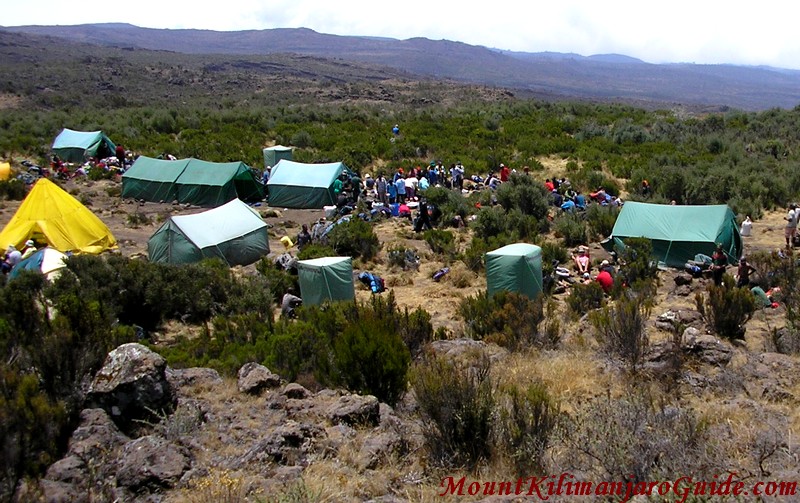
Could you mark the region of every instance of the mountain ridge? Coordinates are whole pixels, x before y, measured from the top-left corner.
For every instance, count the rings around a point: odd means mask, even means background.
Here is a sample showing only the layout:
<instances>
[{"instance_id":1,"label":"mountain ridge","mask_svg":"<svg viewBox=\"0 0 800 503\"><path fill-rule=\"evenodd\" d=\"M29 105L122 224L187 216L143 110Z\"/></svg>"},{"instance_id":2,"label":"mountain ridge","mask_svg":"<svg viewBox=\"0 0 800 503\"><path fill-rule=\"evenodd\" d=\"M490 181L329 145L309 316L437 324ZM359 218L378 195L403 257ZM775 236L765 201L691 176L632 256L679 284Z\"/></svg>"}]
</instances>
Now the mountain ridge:
<instances>
[{"instance_id":1,"label":"mountain ridge","mask_svg":"<svg viewBox=\"0 0 800 503\"><path fill-rule=\"evenodd\" d=\"M773 108L793 108L800 104L800 71L763 66L701 65L690 63L653 64L621 54L602 54L583 56L577 54L548 52L534 53L507 51L446 40L435 40L419 37L402 40L387 38L323 34L307 28L280 28L260 30L228 31L141 28L127 23L105 23L77 25L1 27L5 31L43 35L116 48L135 48L191 54L262 55L281 53L297 54L387 66L417 75L467 83L546 93L567 98L652 102L656 103L727 107L752 111Z\"/></svg>"}]
</instances>

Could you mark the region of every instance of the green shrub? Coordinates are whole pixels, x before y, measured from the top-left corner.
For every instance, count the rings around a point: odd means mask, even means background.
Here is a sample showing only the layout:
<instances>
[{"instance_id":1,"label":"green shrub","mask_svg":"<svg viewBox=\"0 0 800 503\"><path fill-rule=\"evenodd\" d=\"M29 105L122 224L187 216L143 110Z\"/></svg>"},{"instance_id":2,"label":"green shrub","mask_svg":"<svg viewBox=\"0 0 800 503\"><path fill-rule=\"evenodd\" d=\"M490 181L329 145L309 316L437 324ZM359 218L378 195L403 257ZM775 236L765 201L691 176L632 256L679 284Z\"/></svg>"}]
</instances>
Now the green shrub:
<instances>
[{"instance_id":1,"label":"green shrub","mask_svg":"<svg viewBox=\"0 0 800 503\"><path fill-rule=\"evenodd\" d=\"M405 391L407 374L411 359L409 351L399 334L378 317L361 318L357 322L349 324L335 341L333 349L333 359L340 380L349 390L363 394L371 394L390 405L394 405Z\"/></svg>"},{"instance_id":2,"label":"green shrub","mask_svg":"<svg viewBox=\"0 0 800 503\"><path fill-rule=\"evenodd\" d=\"M453 223L454 217L459 216L462 220L466 221L467 217L471 212L472 208L469 204L467 199L459 192L442 187L431 187L425 192L425 196L429 204L432 204L441 211L441 215L440 220L445 223Z\"/></svg>"},{"instance_id":3,"label":"green shrub","mask_svg":"<svg viewBox=\"0 0 800 503\"><path fill-rule=\"evenodd\" d=\"M591 311L600 308L604 303L604 293L602 288L595 280L585 284L579 283L572 285L569 295L566 300L569 311L573 318L578 318Z\"/></svg>"},{"instance_id":4,"label":"green shrub","mask_svg":"<svg viewBox=\"0 0 800 503\"><path fill-rule=\"evenodd\" d=\"M364 260L372 260L377 254L380 247L379 241L370 224L358 218L352 218L347 222L335 226L328 234L328 243L336 252L339 256L350 256L354 258L360 257Z\"/></svg>"},{"instance_id":5,"label":"green shrub","mask_svg":"<svg viewBox=\"0 0 800 503\"><path fill-rule=\"evenodd\" d=\"M496 192L497 202L507 211L514 209L521 211L523 214L531 216L539 221L546 220L549 211L548 194L545 187L534 177L522 175L512 175L507 183L502 183Z\"/></svg>"},{"instance_id":6,"label":"green shrub","mask_svg":"<svg viewBox=\"0 0 800 503\"><path fill-rule=\"evenodd\" d=\"M610 205L604 206L593 204L587 208L585 219L588 225L589 231L592 235L601 239L610 236L620 211L619 207Z\"/></svg>"},{"instance_id":7,"label":"green shrub","mask_svg":"<svg viewBox=\"0 0 800 503\"><path fill-rule=\"evenodd\" d=\"M449 361L442 357L430 356L414 367L411 379L412 386L416 396L422 421L424 438L429 457L434 464L450 468L461 467L473 468L478 462L491 456L492 448L491 436L495 401L494 385L490 376L490 366L488 358L483 358L473 367Z\"/></svg>"},{"instance_id":8,"label":"green shrub","mask_svg":"<svg viewBox=\"0 0 800 503\"><path fill-rule=\"evenodd\" d=\"M27 194L27 188L24 182L18 179L11 179L4 181L0 181L0 199L15 200L22 201Z\"/></svg>"},{"instance_id":9,"label":"green shrub","mask_svg":"<svg viewBox=\"0 0 800 503\"><path fill-rule=\"evenodd\" d=\"M755 298L748 288L738 288L733 285L733 278L726 274L723 285L717 286L710 284L706 290L706 296L698 292L695 297L695 302L697 309L711 328L720 336L733 340L745 338L745 324L752 316L755 311Z\"/></svg>"},{"instance_id":10,"label":"green shrub","mask_svg":"<svg viewBox=\"0 0 800 503\"><path fill-rule=\"evenodd\" d=\"M554 230L556 236L562 238L566 247L573 247L587 242L587 235L586 224L578 214L565 213L555 219L553 226Z\"/></svg>"},{"instance_id":11,"label":"green shrub","mask_svg":"<svg viewBox=\"0 0 800 503\"><path fill-rule=\"evenodd\" d=\"M133 228L138 228L144 225L151 225L152 221L150 217L145 213L141 212L137 212L133 213L129 213L127 216L127 225Z\"/></svg>"},{"instance_id":12,"label":"green shrub","mask_svg":"<svg viewBox=\"0 0 800 503\"><path fill-rule=\"evenodd\" d=\"M657 276L658 270L657 263L652 257L652 243L649 239L643 238L632 238L625 241L626 246L619 255L617 260L620 265L616 280L627 286L633 285L641 280L657 280Z\"/></svg>"},{"instance_id":13,"label":"green shrub","mask_svg":"<svg viewBox=\"0 0 800 503\"><path fill-rule=\"evenodd\" d=\"M484 258L486 253L506 245L514 243L516 240L506 234L495 235L487 238L473 237L470 243L460 257L461 261L472 271L478 273L484 270L485 264Z\"/></svg>"},{"instance_id":14,"label":"green shrub","mask_svg":"<svg viewBox=\"0 0 800 503\"><path fill-rule=\"evenodd\" d=\"M590 320L596 332L599 341L604 351L610 355L619 357L628 364L631 370L635 372L637 367L647 350L649 343L649 339L646 332L646 320L649 314L649 309L645 301L641 297L635 296L631 297L623 296L612 306L607 306L600 310L590 313Z\"/></svg>"},{"instance_id":15,"label":"green shrub","mask_svg":"<svg viewBox=\"0 0 800 503\"><path fill-rule=\"evenodd\" d=\"M334 256L336 255L336 251L332 247L316 243L305 245L302 250L298 252L297 257L298 260L306 260Z\"/></svg>"},{"instance_id":16,"label":"green shrub","mask_svg":"<svg viewBox=\"0 0 800 503\"><path fill-rule=\"evenodd\" d=\"M450 231L437 229L426 230L423 235L424 239L434 253L439 255L443 255L449 259L453 257L456 251L454 235Z\"/></svg>"},{"instance_id":17,"label":"green shrub","mask_svg":"<svg viewBox=\"0 0 800 503\"><path fill-rule=\"evenodd\" d=\"M272 295L272 301L277 304L282 300L284 294L290 289L299 291L298 277L284 270L271 261L269 257L264 257L256 263L256 270L265 277L270 291Z\"/></svg>"},{"instance_id":18,"label":"green shrub","mask_svg":"<svg viewBox=\"0 0 800 503\"><path fill-rule=\"evenodd\" d=\"M541 475L547 473L547 469L545 456L558 423L559 405L549 393L545 384L536 379L523 390L513 385L504 390L499 400L503 405L500 409L500 439L506 454L512 459L518 476Z\"/></svg>"},{"instance_id":19,"label":"green shrub","mask_svg":"<svg viewBox=\"0 0 800 503\"><path fill-rule=\"evenodd\" d=\"M529 346L545 347L549 342L539 330L539 326L544 319L542 296L534 300L515 292L499 291L490 298L485 291L465 298L459 303L458 314L464 321L466 335L475 339L493 342L512 351Z\"/></svg>"}]
</instances>

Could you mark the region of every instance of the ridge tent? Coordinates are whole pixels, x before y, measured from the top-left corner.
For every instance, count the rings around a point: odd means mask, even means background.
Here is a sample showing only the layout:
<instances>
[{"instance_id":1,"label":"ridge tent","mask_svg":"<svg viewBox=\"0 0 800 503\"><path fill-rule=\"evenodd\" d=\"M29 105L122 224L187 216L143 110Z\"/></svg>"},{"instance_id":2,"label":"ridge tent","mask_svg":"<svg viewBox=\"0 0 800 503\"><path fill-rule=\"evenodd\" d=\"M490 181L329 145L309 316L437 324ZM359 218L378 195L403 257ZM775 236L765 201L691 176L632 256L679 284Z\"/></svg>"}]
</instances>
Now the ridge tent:
<instances>
[{"instance_id":1,"label":"ridge tent","mask_svg":"<svg viewBox=\"0 0 800 503\"><path fill-rule=\"evenodd\" d=\"M335 301L342 300L353 300L355 296L355 290L353 278L352 257L323 257L315 259L297 261L298 279L302 299L305 305L318 305L327 300Z\"/></svg>"},{"instance_id":2,"label":"ridge tent","mask_svg":"<svg viewBox=\"0 0 800 503\"><path fill-rule=\"evenodd\" d=\"M269 193L269 205L276 207L307 209L319 209L325 206L337 204L333 188L334 181L344 172L351 172L342 162L315 164L302 163L286 160L280 160L272 169L267 185Z\"/></svg>"},{"instance_id":3,"label":"ridge tent","mask_svg":"<svg viewBox=\"0 0 800 503\"><path fill-rule=\"evenodd\" d=\"M654 258L668 266L682 268L688 260L693 260L697 254L712 255L717 243L721 243L731 263L736 263L742 254L742 242L735 215L727 205L667 205L632 202L626 202L617 218L610 239L606 240L609 246L629 238L640 237L647 238L652 242Z\"/></svg>"},{"instance_id":4,"label":"ridge tent","mask_svg":"<svg viewBox=\"0 0 800 503\"><path fill-rule=\"evenodd\" d=\"M196 214L170 217L151 237L148 242L148 255L152 262L179 264L196 262L205 258L218 257L230 266L252 264L269 253L268 228L258 213L240 200L235 199L219 207Z\"/></svg>"},{"instance_id":5,"label":"ridge tent","mask_svg":"<svg viewBox=\"0 0 800 503\"><path fill-rule=\"evenodd\" d=\"M36 251L32 255L18 263L9 273L9 279L14 279L23 270L30 270L39 272L44 275L46 279L53 281L61 274L61 270L66 266L67 255L53 248L46 247Z\"/></svg>"},{"instance_id":6,"label":"ridge tent","mask_svg":"<svg viewBox=\"0 0 800 503\"><path fill-rule=\"evenodd\" d=\"M68 162L81 163L88 157L92 157L103 158L115 155L116 146L102 131L84 132L64 128L55 139L51 149L63 160Z\"/></svg>"},{"instance_id":7,"label":"ridge tent","mask_svg":"<svg viewBox=\"0 0 800 503\"><path fill-rule=\"evenodd\" d=\"M518 243L505 246L485 254L485 258L487 281L487 294L490 298L497 292L503 290L520 293L532 299L536 298L543 290L542 257L542 249L538 246L525 243Z\"/></svg>"},{"instance_id":8,"label":"ridge tent","mask_svg":"<svg viewBox=\"0 0 800 503\"><path fill-rule=\"evenodd\" d=\"M46 178L39 178L11 219L0 234L0 242L4 247L11 244L20 249L25 241L32 238L39 243L46 242L50 246L62 252L70 251L95 254L110 249L118 248L116 240L106 225L93 213L71 195Z\"/></svg>"},{"instance_id":9,"label":"ridge tent","mask_svg":"<svg viewBox=\"0 0 800 503\"><path fill-rule=\"evenodd\" d=\"M237 198L247 201L260 201L264 196L264 186L257 181L251 169L242 162L215 163L192 158L173 161L157 159L140 156L122 176L123 187L122 196L154 202L169 202L177 200L180 204L190 204L206 207L216 207Z\"/></svg>"},{"instance_id":10,"label":"ridge tent","mask_svg":"<svg viewBox=\"0 0 800 503\"><path fill-rule=\"evenodd\" d=\"M276 145L271 147L267 147L263 149L264 167L274 167L279 161L284 160L292 161L293 157L293 148L280 145Z\"/></svg>"}]
</instances>

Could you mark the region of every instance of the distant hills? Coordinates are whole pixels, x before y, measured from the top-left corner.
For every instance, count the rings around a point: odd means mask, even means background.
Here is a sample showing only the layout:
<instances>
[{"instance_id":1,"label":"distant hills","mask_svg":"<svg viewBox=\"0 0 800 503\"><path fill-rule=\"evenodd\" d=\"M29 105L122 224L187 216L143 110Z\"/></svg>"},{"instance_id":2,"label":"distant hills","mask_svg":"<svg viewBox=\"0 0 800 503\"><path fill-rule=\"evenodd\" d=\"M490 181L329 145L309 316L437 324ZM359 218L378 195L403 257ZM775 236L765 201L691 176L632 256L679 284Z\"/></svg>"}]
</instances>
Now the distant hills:
<instances>
[{"instance_id":1,"label":"distant hills","mask_svg":"<svg viewBox=\"0 0 800 503\"><path fill-rule=\"evenodd\" d=\"M121 48L134 48L192 54L243 55L294 54L379 65L430 78L513 89L521 92L555 98L626 102L651 107L687 106L723 109L727 107L751 111L775 108L792 109L800 104L800 71L773 68L729 65L651 64L627 56L615 54L586 56L548 52L534 53L504 51L443 40L436 41L423 38L400 40L377 37L345 36L322 34L309 29L277 29L224 32L205 30L179 30L142 28L127 24L87 24L72 26L29 26L0 28L6 31L59 37L78 42Z\"/></svg>"}]
</instances>

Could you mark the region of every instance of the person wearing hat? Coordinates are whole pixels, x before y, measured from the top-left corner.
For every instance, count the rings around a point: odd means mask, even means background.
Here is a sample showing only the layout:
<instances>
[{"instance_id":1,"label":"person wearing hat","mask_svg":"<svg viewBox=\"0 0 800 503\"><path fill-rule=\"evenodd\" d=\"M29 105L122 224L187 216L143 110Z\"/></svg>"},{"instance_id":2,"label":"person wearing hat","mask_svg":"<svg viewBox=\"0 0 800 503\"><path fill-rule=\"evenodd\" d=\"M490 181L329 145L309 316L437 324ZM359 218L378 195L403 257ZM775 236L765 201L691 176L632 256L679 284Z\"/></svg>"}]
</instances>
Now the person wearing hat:
<instances>
[{"instance_id":1,"label":"person wearing hat","mask_svg":"<svg viewBox=\"0 0 800 503\"><path fill-rule=\"evenodd\" d=\"M38 250L37 249L33 240L30 239L26 241L25 246L21 252L21 259L23 260L29 257Z\"/></svg>"}]
</instances>

